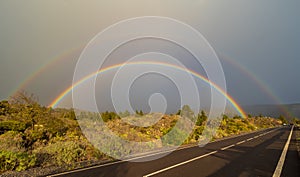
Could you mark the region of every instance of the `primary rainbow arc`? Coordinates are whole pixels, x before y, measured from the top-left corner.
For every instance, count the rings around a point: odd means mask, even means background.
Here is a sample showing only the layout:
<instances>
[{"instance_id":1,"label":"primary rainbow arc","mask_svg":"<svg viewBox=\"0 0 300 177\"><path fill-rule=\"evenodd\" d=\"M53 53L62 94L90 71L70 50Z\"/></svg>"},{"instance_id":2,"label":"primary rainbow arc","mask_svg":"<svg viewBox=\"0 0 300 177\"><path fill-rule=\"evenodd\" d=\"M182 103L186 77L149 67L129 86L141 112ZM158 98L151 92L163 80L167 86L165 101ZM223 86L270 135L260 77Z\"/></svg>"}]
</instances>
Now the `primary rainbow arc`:
<instances>
[{"instance_id":1,"label":"primary rainbow arc","mask_svg":"<svg viewBox=\"0 0 300 177\"><path fill-rule=\"evenodd\" d=\"M216 84L208 80L207 78L192 70L168 63L158 62L142 61L144 62L132 62L122 63L114 65L101 69L86 76L80 80L70 86L66 89L53 100L49 105L49 107L56 107L65 97L67 95L74 89L81 84L90 79L98 75L111 70L116 69L124 65L124 64L129 65L160 65L162 66L174 68L185 72L188 72L197 78L201 79L201 80L210 85L227 99L243 118L247 117L246 113L245 112L237 102L228 94L221 88Z\"/></svg>"}]
</instances>

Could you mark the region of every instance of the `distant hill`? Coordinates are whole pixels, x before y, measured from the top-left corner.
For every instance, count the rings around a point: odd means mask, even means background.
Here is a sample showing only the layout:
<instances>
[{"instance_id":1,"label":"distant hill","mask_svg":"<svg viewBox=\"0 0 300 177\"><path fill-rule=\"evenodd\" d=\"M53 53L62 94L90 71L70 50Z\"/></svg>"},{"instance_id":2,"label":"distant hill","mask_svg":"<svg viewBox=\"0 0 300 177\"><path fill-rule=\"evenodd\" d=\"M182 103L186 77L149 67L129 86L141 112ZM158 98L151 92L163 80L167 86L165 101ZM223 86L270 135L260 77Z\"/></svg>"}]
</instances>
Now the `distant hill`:
<instances>
[{"instance_id":1,"label":"distant hill","mask_svg":"<svg viewBox=\"0 0 300 177\"><path fill-rule=\"evenodd\" d=\"M293 104L289 104L275 105L271 104L265 105L254 105L242 106L245 111L246 112L254 116L257 116L261 114L265 116L276 117L282 115L288 118L293 118L295 117L300 118L300 103L297 103Z\"/></svg>"}]
</instances>

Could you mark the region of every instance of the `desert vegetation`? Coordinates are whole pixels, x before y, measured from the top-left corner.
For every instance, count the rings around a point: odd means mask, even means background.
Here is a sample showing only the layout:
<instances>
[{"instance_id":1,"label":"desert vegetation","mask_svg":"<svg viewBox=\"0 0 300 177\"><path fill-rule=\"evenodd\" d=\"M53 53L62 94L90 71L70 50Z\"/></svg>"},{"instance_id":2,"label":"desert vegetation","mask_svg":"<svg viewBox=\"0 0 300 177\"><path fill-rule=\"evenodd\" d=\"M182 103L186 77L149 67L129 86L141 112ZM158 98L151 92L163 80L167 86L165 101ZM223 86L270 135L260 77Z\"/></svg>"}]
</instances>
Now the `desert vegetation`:
<instances>
[{"instance_id":1,"label":"desert vegetation","mask_svg":"<svg viewBox=\"0 0 300 177\"><path fill-rule=\"evenodd\" d=\"M35 167L42 167L67 165L71 169L77 162L91 161L114 160L101 152L91 144L83 134L79 126L73 109L51 108L42 106L29 95L22 93L17 97L8 101L0 101L0 172L11 171L20 171ZM109 129L120 137L127 140L139 142L149 142L148 146L152 148L159 148L165 145L176 145L184 139L184 144L194 143L199 142L204 135L203 132L205 125L211 123L204 111L194 114L187 105L182 108L190 110L184 113L190 115L191 120L186 122L195 122L192 131L189 135L175 127L183 111L179 110L175 115L167 115L158 113L146 114L141 111L131 114L127 111L117 114L113 112L94 113L86 112L80 114L87 119L85 125L91 128L95 127L97 119L102 118L105 124ZM282 120L264 117L254 117L242 118L238 116L230 117L223 115L219 128L213 136L213 139L224 137L265 128L275 127L283 123ZM109 149L117 154L123 148L123 144L115 144L116 149ZM173 138L160 138L168 133L173 134ZM144 126L136 126L131 123L140 123ZM104 130L98 127L99 134ZM104 142L114 143L113 140ZM187 123L182 126L191 126ZM81 121L86 121L82 118ZM160 141L153 141L160 139Z\"/></svg>"}]
</instances>

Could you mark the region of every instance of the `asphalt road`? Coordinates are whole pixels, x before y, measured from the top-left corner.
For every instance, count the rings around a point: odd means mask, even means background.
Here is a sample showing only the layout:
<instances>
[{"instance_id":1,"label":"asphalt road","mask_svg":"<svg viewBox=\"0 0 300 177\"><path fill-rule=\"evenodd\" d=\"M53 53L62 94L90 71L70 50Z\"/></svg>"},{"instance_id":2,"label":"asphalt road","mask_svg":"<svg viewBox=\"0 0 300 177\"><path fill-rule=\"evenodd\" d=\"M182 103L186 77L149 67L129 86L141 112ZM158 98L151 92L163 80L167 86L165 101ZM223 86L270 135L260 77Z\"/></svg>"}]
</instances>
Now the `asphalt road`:
<instances>
[{"instance_id":1,"label":"asphalt road","mask_svg":"<svg viewBox=\"0 0 300 177\"><path fill-rule=\"evenodd\" d=\"M213 177L258 176L262 177L264 176L268 177L273 176L275 171L279 172L280 176L295 177L300 177L300 160L297 154L295 135L295 131L300 131L299 129L294 129L293 133L291 133L292 126L279 127L281 128L270 129L243 135L207 144L205 147L189 147L178 150L162 158L156 160L145 162L125 162L119 161L102 165L60 174L52 175L53 176L84 177L143 177L148 177L152 176L157 177L199 177L206 176ZM288 153L283 153L285 145ZM286 142L290 142L288 146ZM143 158L150 158L148 157L140 157Z\"/></svg>"}]
</instances>

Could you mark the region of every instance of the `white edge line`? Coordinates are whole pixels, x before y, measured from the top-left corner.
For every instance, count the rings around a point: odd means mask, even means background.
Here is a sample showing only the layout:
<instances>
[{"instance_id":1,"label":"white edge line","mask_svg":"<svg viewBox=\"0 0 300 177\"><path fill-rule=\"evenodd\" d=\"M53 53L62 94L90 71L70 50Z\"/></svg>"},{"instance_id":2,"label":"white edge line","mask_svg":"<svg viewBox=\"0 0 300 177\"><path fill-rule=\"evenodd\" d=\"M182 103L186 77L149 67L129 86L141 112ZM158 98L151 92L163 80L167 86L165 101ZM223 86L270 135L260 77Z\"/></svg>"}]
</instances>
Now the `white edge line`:
<instances>
[{"instance_id":1,"label":"white edge line","mask_svg":"<svg viewBox=\"0 0 300 177\"><path fill-rule=\"evenodd\" d=\"M280 177L284 163L285 159L288 149L292 134L294 126L291 129L290 133L287 140L281 155L275 170L273 174L273 177Z\"/></svg>"}]
</instances>

